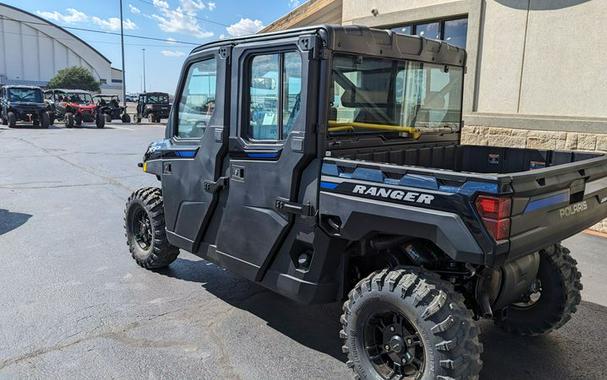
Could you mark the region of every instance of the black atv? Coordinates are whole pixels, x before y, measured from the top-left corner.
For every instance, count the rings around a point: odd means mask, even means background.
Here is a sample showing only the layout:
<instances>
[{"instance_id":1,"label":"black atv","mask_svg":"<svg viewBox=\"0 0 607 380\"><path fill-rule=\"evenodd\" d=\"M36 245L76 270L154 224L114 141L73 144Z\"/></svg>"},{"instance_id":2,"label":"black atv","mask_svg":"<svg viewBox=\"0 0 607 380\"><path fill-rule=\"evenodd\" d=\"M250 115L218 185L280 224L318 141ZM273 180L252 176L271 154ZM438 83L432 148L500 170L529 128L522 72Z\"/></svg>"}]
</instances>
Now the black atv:
<instances>
[{"instance_id":1,"label":"black atv","mask_svg":"<svg viewBox=\"0 0 607 380\"><path fill-rule=\"evenodd\" d=\"M487 318L509 333L529 336L546 334L565 325L581 302L581 275L571 254L560 242L607 217L607 154L460 145L466 51L443 42L357 26L318 26L219 41L194 49L184 66L164 139L150 145L140 166L161 181L161 187L136 190L127 201L125 224L130 254L140 266L151 269L168 266L184 249L303 304L343 301L340 335L348 363L359 379L479 379L482 347L476 319Z\"/></svg>"},{"instance_id":2,"label":"black atv","mask_svg":"<svg viewBox=\"0 0 607 380\"><path fill-rule=\"evenodd\" d=\"M0 104L1 108L0 117L3 125L7 125L11 128L16 127L17 122L21 121L34 124L32 126L41 126L48 129L51 124L50 117L44 98L42 90L38 87L28 86L3 86L0 90Z\"/></svg>"},{"instance_id":3,"label":"black atv","mask_svg":"<svg viewBox=\"0 0 607 380\"><path fill-rule=\"evenodd\" d=\"M147 92L139 95L136 109L137 113L135 114L134 119L137 123L140 123L142 119L147 118L150 123L160 123L162 119L167 119L169 116L171 108L171 104L169 102L169 96L167 93L157 92Z\"/></svg>"},{"instance_id":4,"label":"black atv","mask_svg":"<svg viewBox=\"0 0 607 380\"><path fill-rule=\"evenodd\" d=\"M99 94L93 96L93 99L101 113L105 116L105 121L109 123L113 120L120 120L125 123L129 123L131 119L129 115L126 112L126 108L121 106L120 105L120 99L115 95L109 95Z\"/></svg>"}]
</instances>

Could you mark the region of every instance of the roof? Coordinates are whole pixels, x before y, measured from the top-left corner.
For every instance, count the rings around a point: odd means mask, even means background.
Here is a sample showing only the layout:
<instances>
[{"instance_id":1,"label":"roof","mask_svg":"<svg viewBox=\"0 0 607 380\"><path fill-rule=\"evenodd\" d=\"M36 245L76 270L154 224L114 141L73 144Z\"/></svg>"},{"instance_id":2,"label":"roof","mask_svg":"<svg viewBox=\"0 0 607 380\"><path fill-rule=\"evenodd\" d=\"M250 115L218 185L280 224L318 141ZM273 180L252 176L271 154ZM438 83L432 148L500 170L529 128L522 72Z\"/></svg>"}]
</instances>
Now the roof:
<instances>
[{"instance_id":1,"label":"roof","mask_svg":"<svg viewBox=\"0 0 607 380\"><path fill-rule=\"evenodd\" d=\"M89 91L78 89L50 89L47 91L61 91L61 92L77 94L82 93L91 94L91 92Z\"/></svg>"},{"instance_id":2,"label":"roof","mask_svg":"<svg viewBox=\"0 0 607 380\"><path fill-rule=\"evenodd\" d=\"M32 89L36 89L41 90L41 88L37 86L19 85L4 85L6 86L1 86L8 89L11 88L17 88Z\"/></svg>"},{"instance_id":3,"label":"roof","mask_svg":"<svg viewBox=\"0 0 607 380\"><path fill-rule=\"evenodd\" d=\"M302 36L316 33L323 39L327 48L337 52L383 57L387 58L411 60L448 65L461 66L465 65L466 54L465 49L440 41L417 36L400 34L389 30L372 28L366 26L350 25L329 25L310 26L280 31L225 39L202 45L192 50L191 55L205 49L229 45L235 45L252 42L260 42L282 38Z\"/></svg>"},{"instance_id":4,"label":"roof","mask_svg":"<svg viewBox=\"0 0 607 380\"><path fill-rule=\"evenodd\" d=\"M89 44L85 41L74 34L68 31L60 26L34 14L19 8L0 2L0 6L2 6L22 13L40 20L58 29L74 38L88 47L110 64L111 64L111 61L96 49ZM26 20L15 20L19 21L28 23Z\"/></svg>"},{"instance_id":5,"label":"roof","mask_svg":"<svg viewBox=\"0 0 607 380\"><path fill-rule=\"evenodd\" d=\"M141 95L168 95L168 93L162 92L146 92L144 93L139 94Z\"/></svg>"}]
</instances>

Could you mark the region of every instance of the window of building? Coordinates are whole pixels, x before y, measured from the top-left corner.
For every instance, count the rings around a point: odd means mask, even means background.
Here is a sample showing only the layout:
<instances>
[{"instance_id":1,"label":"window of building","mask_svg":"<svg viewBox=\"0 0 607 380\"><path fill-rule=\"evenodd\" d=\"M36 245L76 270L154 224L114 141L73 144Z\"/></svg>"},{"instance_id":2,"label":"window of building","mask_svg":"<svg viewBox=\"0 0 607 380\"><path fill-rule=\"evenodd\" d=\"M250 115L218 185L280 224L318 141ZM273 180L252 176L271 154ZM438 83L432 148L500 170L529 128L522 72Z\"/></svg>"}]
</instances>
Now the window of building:
<instances>
[{"instance_id":1,"label":"window of building","mask_svg":"<svg viewBox=\"0 0 607 380\"><path fill-rule=\"evenodd\" d=\"M451 44L462 48L466 48L466 42L468 22L467 18L461 18L457 19L440 20L426 23L409 24L390 28L393 32L410 35L418 35L423 37L432 39L443 40Z\"/></svg>"},{"instance_id":2,"label":"window of building","mask_svg":"<svg viewBox=\"0 0 607 380\"><path fill-rule=\"evenodd\" d=\"M249 122L247 135L251 140L279 141L285 139L291 131L300 109L301 81L302 62L299 53L292 52L255 55L250 64L249 103Z\"/></svg>"},{"instance_id":3,"label":"window of building","mask_svg":"<svg viewBox=\"0 0 607 380\"><path fill-rule=\"evenodd\" d=\"M202 136L206 128L210 123L214 114L215 108L216 85L217 77L217 67L216 60L213 58L192 64L188 70L187 79L180 98L178 109L177 136L184 138L198 138Z\"/></svg>"}]
</instances>

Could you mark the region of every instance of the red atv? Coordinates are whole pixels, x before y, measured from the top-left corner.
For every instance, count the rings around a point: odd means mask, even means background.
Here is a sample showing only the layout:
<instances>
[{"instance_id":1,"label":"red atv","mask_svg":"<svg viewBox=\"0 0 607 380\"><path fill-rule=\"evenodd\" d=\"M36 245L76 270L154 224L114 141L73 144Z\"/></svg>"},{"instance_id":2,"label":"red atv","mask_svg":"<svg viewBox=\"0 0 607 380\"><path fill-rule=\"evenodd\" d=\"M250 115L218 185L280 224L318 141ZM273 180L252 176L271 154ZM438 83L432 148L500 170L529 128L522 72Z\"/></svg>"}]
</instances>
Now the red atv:
<instances>
[{"instance_id":1,"label":"red atv","mask_svg":"<svg viewBox=\"0 0 607 380\"><path fill-rule=\"evenodd\" d=\"M52 97L54 105L54 118L60 119L63 118L66 128L80 127L83 123L95 122L97 128L104 128L105 124L105 119L100 109L96 105L93 100L91 93L83 90L61 90L56 89L47 91L47 97Z\"/></svg>"}]
</instances>

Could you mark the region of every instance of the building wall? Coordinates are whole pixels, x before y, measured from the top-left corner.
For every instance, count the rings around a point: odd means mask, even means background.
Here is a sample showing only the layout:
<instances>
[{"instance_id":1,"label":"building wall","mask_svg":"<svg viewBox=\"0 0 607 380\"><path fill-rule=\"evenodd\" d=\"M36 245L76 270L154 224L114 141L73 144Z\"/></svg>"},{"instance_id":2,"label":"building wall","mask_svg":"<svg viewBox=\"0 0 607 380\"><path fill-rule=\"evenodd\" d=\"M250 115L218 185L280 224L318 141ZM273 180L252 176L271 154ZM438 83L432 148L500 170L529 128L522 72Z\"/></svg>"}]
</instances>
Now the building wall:
<instances>
[{"instance_id":1,"label":"building wall","mask_svg":"<svg viewBox=\"0 0 607 380\"><path fill-rule=\"evenodd\" d=\"M304 3L293 11L277 20L260 31L261 32L269 32L305 26L324 24L342 24L342 0L309 0Z\"/></svg>"},{"instance_id":2,"label":"building wall","mask_svg":"<svg viewBox=\"0 0 607 380\"><path fill-rule=\"evenodd\" d=\"M81 66L87 68L97 80L105 80L111 84L112 73L111 62L97 51L65 30L36 16L4 4L0 4L0 83L25 84L44 86L59 70L71 66Z\"/></svg>"},{"instance_id":3,"label":"building wall","mask_svg":"<svg viewBox=\"0 0 607 380\"><path fill-rule=\"evenodd\" d=\"M607 0L343 0L342 24L356 24L383 28L465 15L468 19L467 50L467 70L465 78L462 142L468 144L506 146L545 149L563 149L607 152L607 72L605 63L607 55ZM607 221L598 224L595 228L607 233Z\"/></svg>"}]
</instances>

